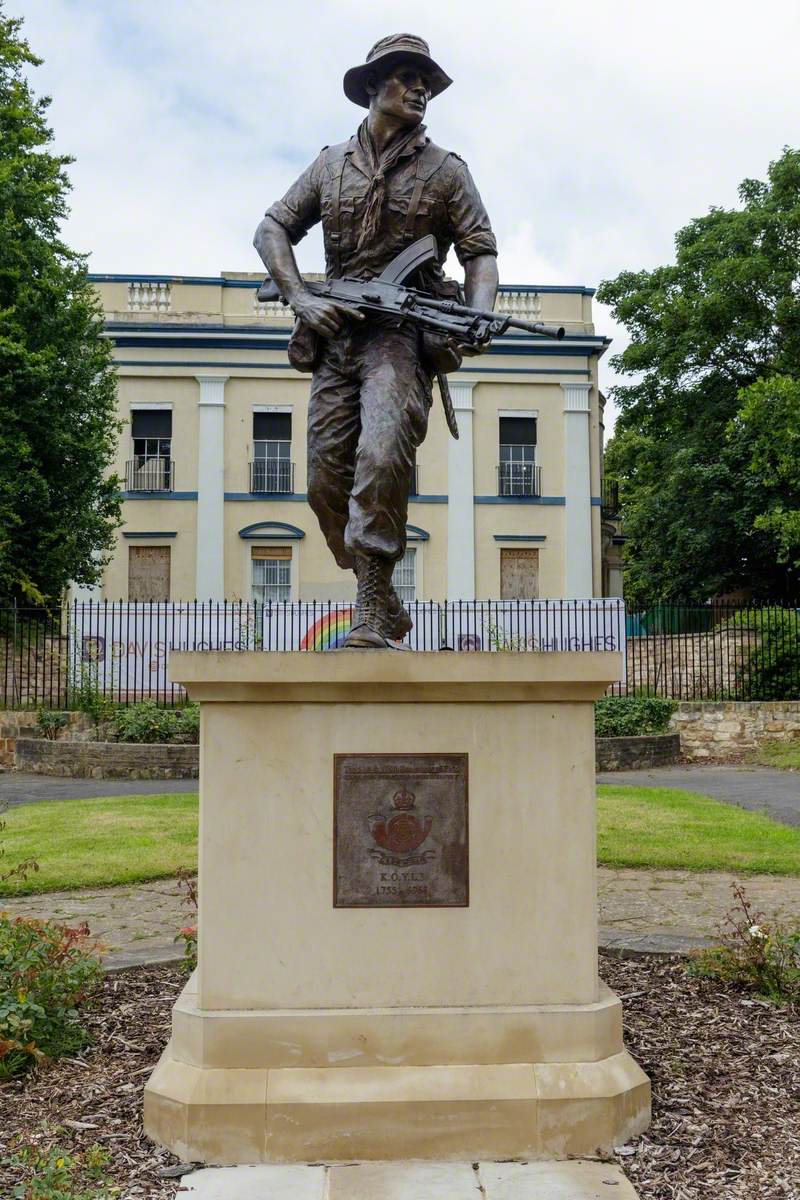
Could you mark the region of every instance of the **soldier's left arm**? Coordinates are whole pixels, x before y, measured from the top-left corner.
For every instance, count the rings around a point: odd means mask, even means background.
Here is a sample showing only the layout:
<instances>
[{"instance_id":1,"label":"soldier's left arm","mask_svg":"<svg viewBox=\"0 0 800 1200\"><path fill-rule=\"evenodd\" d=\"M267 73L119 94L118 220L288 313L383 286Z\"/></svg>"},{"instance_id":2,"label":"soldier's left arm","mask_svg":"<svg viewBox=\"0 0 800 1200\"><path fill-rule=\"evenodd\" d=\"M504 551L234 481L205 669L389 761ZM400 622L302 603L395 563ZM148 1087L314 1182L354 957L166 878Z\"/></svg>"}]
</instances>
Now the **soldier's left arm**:
<instances>
[{"instance_id":1,"label":"soldier's left arm","mask_svg":"<svg viewBox=\"0 0 800 1200\"><path fill-rule=\"evenodd\" d=\"M454 247L465 272L465 298L468 306L489 311L493 310L499 282L496 259L497 245L485 207L466 163L458 159L456 169L451 176L447 206ZM462 347L464 353L481 353L478 348Z\"/></svg>"}]
</instances>

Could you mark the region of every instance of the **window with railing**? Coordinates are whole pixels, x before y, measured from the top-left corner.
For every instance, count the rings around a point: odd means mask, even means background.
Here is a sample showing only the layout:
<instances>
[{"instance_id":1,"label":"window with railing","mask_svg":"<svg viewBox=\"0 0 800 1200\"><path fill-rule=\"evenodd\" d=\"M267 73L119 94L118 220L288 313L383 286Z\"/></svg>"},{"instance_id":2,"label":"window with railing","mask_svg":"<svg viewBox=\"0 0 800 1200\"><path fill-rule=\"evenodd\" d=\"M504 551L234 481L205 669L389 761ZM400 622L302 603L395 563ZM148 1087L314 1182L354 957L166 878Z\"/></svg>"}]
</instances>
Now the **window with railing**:
<instances>
[{"instance_id":1,"label":"window with railing","mask_svg":"<svg viewBox=\"0 0 800 1200\"><path fill-rule=\"evenodd\" d=\"M537 437L536 418L527 416L499 417L500 427L498 477L498 496L534 496L540 494L539 471L536 462L536 443Z\"/></svg>"},{"instance_id":2,"label":"window with railing","mask_svg":"<svg viewBox=\"0 0 800 1200\"><path fill-rule=\"evenodd\" d=\"M273 602L287 602L291 600L291 561L292 551L290 547L253 547L251 552L252 574L251 586L253 600L260 603Z\"/></svg>"},{"instance_id":3,"label":"window with railing","mask_svg":"<svg viewBox=\"0 0 800 1200\"><path fill-rule=\"evenodd\" d=\"M291 412L254 412L253 417L253 451L250 463L250 493L292 493L294 489L294 465L291 460Z\"/></svg>"},{"instance_id":4,"label":"window with railing","mask_svg":"<svg viewBox=\"0 0 800 1200\"><path fill-rule=\"evenodd\" d=\"M172 414L170 409L133 409L131 414L132 458L126 464L126 491L172 491L174 486L174 464L171 457L172 443Z\"/></svg>"},{"instance_id":5,"label":"window with railing","mask_svg":"<svg viewBox=\"0 0 800 1200\"><path fill-rule=\"evenodd\" d=\"M392 583L401 601L405 604L413 602L417 599L416 590L416 548L407 548L404 555L395 565L392 578Z\"/></svg>"}]
</instances>

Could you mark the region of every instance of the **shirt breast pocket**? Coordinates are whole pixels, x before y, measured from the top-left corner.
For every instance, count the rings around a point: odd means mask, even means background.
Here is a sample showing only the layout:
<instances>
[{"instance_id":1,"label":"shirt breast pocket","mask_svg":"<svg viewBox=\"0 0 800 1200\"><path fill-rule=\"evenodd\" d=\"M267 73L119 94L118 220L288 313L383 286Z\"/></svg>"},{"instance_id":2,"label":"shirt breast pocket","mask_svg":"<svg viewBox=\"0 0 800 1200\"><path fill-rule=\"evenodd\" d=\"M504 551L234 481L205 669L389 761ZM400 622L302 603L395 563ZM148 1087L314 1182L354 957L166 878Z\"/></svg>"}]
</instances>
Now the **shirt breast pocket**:
<instances>
[{"instance_id":1,"label":"shirt breast pocket","mask_svg":"<svg viewBox=\"0 0 800 1200\"><path fill-rule=\"evenodd\" d=\"M406 240L413 240L435 231L438 224L438 206L434 198L421 197L412 210L413 196L391 198L389 205L390 219L393 233L405 233Z\"/></svg>"}]
</instances>

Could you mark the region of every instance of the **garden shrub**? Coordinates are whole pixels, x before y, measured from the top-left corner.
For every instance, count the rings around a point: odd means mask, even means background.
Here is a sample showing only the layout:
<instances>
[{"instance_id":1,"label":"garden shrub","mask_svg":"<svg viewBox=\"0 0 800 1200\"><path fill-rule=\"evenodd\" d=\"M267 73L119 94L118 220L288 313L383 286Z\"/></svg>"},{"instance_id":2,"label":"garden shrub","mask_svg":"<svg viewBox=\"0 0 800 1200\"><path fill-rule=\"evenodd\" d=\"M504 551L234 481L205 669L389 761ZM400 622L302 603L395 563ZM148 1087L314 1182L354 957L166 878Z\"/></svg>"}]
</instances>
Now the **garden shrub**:
<instances>
[{"instance_id":1,"label":"garden shrub","mask_svg":"<svg viewBox=\"0 0 800 1200\"><path fill-rule=\"evenodd\" d=\"M726 915L720 930L721 944L696 953L691 963L691 971L697 975L744 987L776 1003L800 1002L800 925L790 926L776 918L768 921L763 914L754 910L741 884L733 884L734 904Z\"/></svg>"},{"instance_id":2,"label":"garden shrub","mask_svg":"<svg viewBox=\"0 0 800 1200\"><path fill-rule=\"evenodd\" d=\"M597 737L616 737L660 734L667 730L671 716L677 707L676 701L659 697L612 697L603 697L595 703L595 732Z\"/></svg>"},{"instance_id":3,"label":"garden shrub","mask_svg":"<svg viewBox=\"0 0 800 1200\"><path fill-rule=\"evenodd\" d=\"M21 1073L41 1058L54 1058L80 1050L89 1039L81 1019L79 1008L98 988L102 975L102 967L86 925L70 928L51 921L38 921L0 913L0 1081Z\"/></svg>"},{"instance_id":4,"label":"garden shrub","mask_svg":"<svg viewBox=\"0 0 800 1200\"><path fill-rule=\"evenodd\" d=\"M99 684L99 667L93 663L81 663L78 678L74 681L70 690L70 704L72 708L87 713L96 724L112 718L117 705L104 693Z\"/></svg>"},{"instance_id":5,"label":"garden shrub","mask_svg":"<svg viewBox=\"0 0 800 1200\"><path fill-rule=\"evenodd\" d=\"M152 700L148 699L130 706L118 708L109 724L111 739L122 742L149 743L197 743L199 739L199 707L193 703L181 708L161 708Z\"/></svg>"},{"instance_id":6,"label":"garden shrub","mask_svg":"<svg viewBox=\"0 0 800 1200\"><path fill-rule=\"evenodd\" d=\"M37 712L36 728L41 737L51 740L57 739L60 733L68 725L68 715L64 712L40 707Z\"/></svg>"},{"instance_id":7,"label":"garden shrub","mask_svg":"<svg viewBox=\"0 0 800 1200\"><path fill-rule=\"evenodd\" d=\"M796 699L800 693L800 611L788 608L768 607L741 610L728 620L732 628L746 629L756 635L756 640L740 673L740 683L748 699L757 700L773 700Z\"/></svg>"}]
</instances>

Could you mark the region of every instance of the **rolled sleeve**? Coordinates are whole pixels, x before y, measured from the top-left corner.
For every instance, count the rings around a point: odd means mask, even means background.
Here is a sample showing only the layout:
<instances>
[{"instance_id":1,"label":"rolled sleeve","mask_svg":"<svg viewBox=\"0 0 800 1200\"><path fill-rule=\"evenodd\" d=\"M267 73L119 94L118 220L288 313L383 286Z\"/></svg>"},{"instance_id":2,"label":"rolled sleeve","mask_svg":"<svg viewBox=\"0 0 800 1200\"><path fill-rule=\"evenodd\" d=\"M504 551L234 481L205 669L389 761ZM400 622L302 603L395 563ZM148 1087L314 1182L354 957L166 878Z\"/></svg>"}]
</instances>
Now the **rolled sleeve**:
<instances>
[{"instance_id":1,"label":"rolled sleeve","mask_svg":"<svg viewBox=\"0 0 800 1200\"><path fill-rule=\"evenodd\" d=\"M321 154L291 186L281 200L277 201L267 210L265 215L273 219L287 231L292 244L298 243L321 218L319 181L322 155Z\"/></svg>"},{"instance_id":2,"label":"rolled sleeve","mask_svg":"<svg viewBox=\"0 0 800 1200\"><path fill-rule=\"evenodd\" d=\"M486 211L477 188L466 164L461 162L453 175L447 206L449 219L452 227L452 239L459 261L462 265L470 259L487 254L497 256L497 243Z\"/></svg>"}]
</instances>

